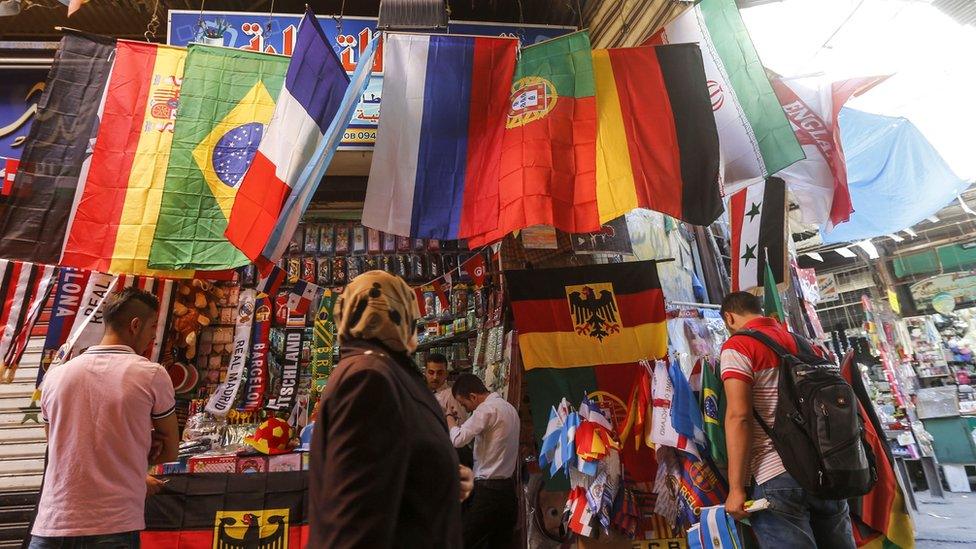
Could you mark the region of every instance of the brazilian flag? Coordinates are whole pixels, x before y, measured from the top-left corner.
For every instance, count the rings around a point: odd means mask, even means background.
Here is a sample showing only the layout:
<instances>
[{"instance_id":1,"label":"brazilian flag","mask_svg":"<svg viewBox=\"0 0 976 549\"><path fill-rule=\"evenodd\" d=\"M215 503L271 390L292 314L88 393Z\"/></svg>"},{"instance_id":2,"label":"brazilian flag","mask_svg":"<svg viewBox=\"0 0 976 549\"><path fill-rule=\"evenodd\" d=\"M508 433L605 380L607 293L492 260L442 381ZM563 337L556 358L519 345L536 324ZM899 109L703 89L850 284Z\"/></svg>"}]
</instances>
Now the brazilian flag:
<instances>
[{"instance_id":1,"label":"brazilian flag","mask_svg":"<svg viewBox=\"0 0 976 549\"><path fill-rule=\"evenodd\" d=\"M190 46L186 62L172 146L155 234L149 256L149 266L153 268L215 270L232 268L248 264L248 259L224 238L224 233L240 182L255 156L263 134L272 117L277 99L283 84L290 59L278 55L194 44Z\"/></svg>"}]
</instances>

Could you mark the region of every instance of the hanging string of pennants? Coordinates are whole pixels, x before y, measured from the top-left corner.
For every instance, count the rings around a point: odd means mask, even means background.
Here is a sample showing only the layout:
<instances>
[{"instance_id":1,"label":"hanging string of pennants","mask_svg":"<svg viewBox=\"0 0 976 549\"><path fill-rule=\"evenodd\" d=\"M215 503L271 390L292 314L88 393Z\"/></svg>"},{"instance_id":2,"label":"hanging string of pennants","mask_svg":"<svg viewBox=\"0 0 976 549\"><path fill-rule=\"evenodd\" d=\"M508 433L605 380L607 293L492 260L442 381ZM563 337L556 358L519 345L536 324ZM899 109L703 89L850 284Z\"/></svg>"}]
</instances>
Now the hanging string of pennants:
<instances>
[{"instance_id":1,"label":"hanging string of pennants","mask_svg":"<svg viewBox=\"0 0 976 549\"><path fill-rule=\"evenodd\" d=\"M22 357L32 330L39 317L43 305L47 301L57 275L57 267L5 260L0 260L0 297L3 301L0 310L0 323L3 327L0 336L0 383L10 383Z\"/></svg>"}]
</instances>

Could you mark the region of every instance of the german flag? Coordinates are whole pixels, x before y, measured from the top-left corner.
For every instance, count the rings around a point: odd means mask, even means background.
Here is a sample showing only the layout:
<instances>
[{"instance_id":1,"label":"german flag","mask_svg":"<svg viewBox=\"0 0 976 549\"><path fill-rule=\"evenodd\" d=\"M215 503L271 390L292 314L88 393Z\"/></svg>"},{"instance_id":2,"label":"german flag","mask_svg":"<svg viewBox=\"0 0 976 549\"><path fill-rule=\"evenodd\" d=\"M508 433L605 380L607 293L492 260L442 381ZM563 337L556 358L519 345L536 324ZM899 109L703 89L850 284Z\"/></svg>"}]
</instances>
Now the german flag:
<instances>
[{"instance_id":1,"label":"german flag","mask_svg":"<svg viewBox=\"0 0 976 549\"><path fill-rule=\"evenodd\" d=\"M204 473L167 476L168 481L162 492L146 500L146 529L141 534L141 546L146 549L295 549L306 547L308 543L307 504L307 471L239 474Z\"/></svg>"},{"instance_id":2,"label":"german flag","mask_svg":"<svg viewBox=\"0 0 976 549\"><path fill-rule=\"evenodd\" d=\"M627 420L627 401L640 374L640 360L662 357L667 353L667 336L664 300L654 261L553 269L507 271L506 277L516 323L537 440L542 440L550 410L564 397L576 404L587 395L608 412L619 435ZM656 466L651 453L644 447L640 456L631 445L622 458L629 474L638 482L652 481Z\"/></svg>"},{"instance_id":3,"label":"german flag","mask_svg":"<svg viewBox=\"0 0 976 549\"><path fill-rule=\"evenodd\" d=\"M696 44L673 45L597 50L592 51L597 109L599 120L596 145L597 157L597 200L601 222L606 222L639 207L652 209L697 225L708 225L720 216L723 208L719 187L719 139L706 80L701 51Z\"/></svg>"}]
</instances>

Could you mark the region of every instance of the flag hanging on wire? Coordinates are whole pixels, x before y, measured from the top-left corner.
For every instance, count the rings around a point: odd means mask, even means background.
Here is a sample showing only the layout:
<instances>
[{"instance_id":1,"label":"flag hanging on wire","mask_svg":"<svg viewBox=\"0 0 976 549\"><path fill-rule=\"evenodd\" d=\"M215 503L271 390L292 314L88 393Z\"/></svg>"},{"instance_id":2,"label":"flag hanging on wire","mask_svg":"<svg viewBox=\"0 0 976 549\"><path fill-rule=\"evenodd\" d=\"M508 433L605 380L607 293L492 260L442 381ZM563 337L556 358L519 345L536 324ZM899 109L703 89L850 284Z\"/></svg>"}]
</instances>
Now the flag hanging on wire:
<instances>
[{"instance_id":1,"label":"flag hanging on wire","mask_svg":"<svg viewBox=\"0 0 976 549\"><path fill-rule=\"evenodd\" d=\"M197 44L191 44L188 50L172 144L164 182L156 227L149 254L149 267L160 269L189 269L214 270L235 268L247 264L249 260L227 240L224 235L241 180L251 164L275 108L276 101L284 81L289 59L278 55Z\"/></svg>"},{"instance_id":2,"label":"flag hanging on wire","mask_svg":"<svg viewBox=\"0 0 976 549\"><path fill-rule=\"evenodd\" d=\"M523 48L517 64L511 90L511 101L502 142L498 181L477 193L476 211L487 213L472 219L472 224L464 227L460 234L473 247L497 241L511 232L534 225L551 225L566 232L581 233L600 231L596 192L596 162L597 112L590 40L585 30Z\"/></svg>"},{"instance_id":3,"label":"flag hanging on wire","mask_svg":"<svg viewBox=\"0 0 976 549\"><path fill-rule=\"evenodd\" d=\"M481 194L485 189L497 187L501 141L504 134L518 41L508 38L402 34L387 34L385 43L384 104L363 211L363 224L396 235L452 240L458 239L473 224L496 213L481 210Z\"/></svg>"},{"instance_id":4,"label":"flag hanging on wire","mask_svg":"<svg viewBox=\"0 0 976 549\"><path fill-rule=\"evenodd\" d=\"M328 135L329 127L339 111L343 97L349 85L349 79L338 57L312 11L308 7L299 27L293 55L285 77L285 82L266 132L242 181L228 221L225 236L253 262L258 259L280 217L289 214L282 209L319 143Z\"/></svg>"},{"instance_id":5,"label":"flag hanging on wire","mask_svg":"<svg viewBox=\"0 0 976 549\"><path fill-rule=\"evenodd\" d=\"M853 209L848 186L846 163L841 142L841 130L838 118L841 108L849 98L863 94L887 78L887 76L850 79L815 88L810 88L795 80L777 79L773 81L773 88L788 118L805 153L805 159L779 171L777 175L785 180L799 206L803 222L821 224L826 232L849 219Z\"/></svg>"},{"instance_id":6,"label":"flag hanging on wire","mask_svg":"<svg viewBox=\"0 0 976 549\"><path fill-rule=\"evenodd\" d=\"M278 218L261 254L264 261L273 263L279 260L285 252L298 226L300 220L307 209L317 188L337 149L346 129L350 123L371 76L380 38L378 33L367 45L365 51L361 52L359 60L336 113L315 150L306 164L293 188L289 194L281 211L286 214Z\"/></svg>"},{"instance_id":7,"label":"flag hanging on wire","mask_svg":"<svg viewBox=\"0 0 976 549\"><path fill-rule=\"evenodd\" d=\"M116 43L113 39L66 29L55 56L39 105L39 110L31 126L14 182L15 191L0 207L0 257L53 265L59 263L66 232L74 205L79 182L84 180L89 166Z\"/></svg>"},{"instance_id":8,"label":"flag hanging on wire","mask_svg":"<svg viewBox=\"0 0 976 549\"><path fill-rule=\"evenodd\" d=\"M719 138L712 113L700 48L695 43L644 47L594 50L592 55L599 121L596 150L597 174L597 199L601 223L606 223L639 207L655 210L696 225L707 225L717 219L723 209L719 183Z\"/></svg>"},{"instance_id":9,"label":"flag hanging on wire","mask_svg":"<svg viewBox=\"0 0 976 549\"><path fill-rule=\"evenodd\" d=\"M732 291L743 291L763 285L768 265L776 283L785 281L788 263L786 257L786 223L787 207L785 186L781 178L768 178L765 182L752 185L733 194L730 199L729 212L731 226L732 282Z\"/></svg>"},{"instance_id":10,"label":"flag hanging on wire","mask_svg":"<svg viewBox=\"0 0 976 549\"><path fill-rule=\"evenodd\" d=\"M804 153L778 101L734 0L703 0L669 24L648 41L652 43L698 43L702 51L706 81L718 134L723 166L724 194L728 195L747 185L762 182L764 178L804 158Z\"/></svg>"},{"instance_id":11,"label":"flag hanging on wire","mask_svg":"<svg viewBox=\"0 0 976 549\"><path fill-rule=\"evenodd\" d=\"M0 325L2 329L0 336L0 383L10 383L22 357L32 330L49 295L57 276L57 267L5 260L0 260L0 297L3 301L0 311Z\"/></svg>"},{"instance_id":12,"label":"flag hanging on wire","mask_svg":"<svg viewBox=\"0 0 976 549\"><path fill-rule=\"evenodd\" d=\"M160 271L147 268L147 261L156 227L165 175L173 138L173 128L186 54L186 49L150 43L119 40L106 95L105 104L87 178L79 184L79 199L69 227L61 260L62 265L108 273L146 274L186 278L193 276L194 271Z\"/></svg>"}]
</instances>

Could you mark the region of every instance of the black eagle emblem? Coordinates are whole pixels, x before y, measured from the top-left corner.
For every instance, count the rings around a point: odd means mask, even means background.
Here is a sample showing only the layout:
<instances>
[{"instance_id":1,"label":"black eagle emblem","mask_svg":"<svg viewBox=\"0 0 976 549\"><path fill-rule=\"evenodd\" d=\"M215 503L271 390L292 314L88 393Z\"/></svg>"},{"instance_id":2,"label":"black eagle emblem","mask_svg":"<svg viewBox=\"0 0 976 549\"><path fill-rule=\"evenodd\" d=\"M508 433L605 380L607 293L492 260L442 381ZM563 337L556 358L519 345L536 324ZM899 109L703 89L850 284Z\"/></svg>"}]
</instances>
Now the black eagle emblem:
<instances>
[{"instance_id":1,"label":"black eagle emblem","mask_svg":"<svg viewBox=\"0 0 976 549\"><path fill-rule=\"evenodd\" d=\"M221 518L218 527L217 538L214 545L214 549L287 549L286 543L287 539L286 535L287 527L285 515L272 515L267 518L267 524L276 526L275 531L266 536L261 536L260 518L256 515L249 513L245 513L240 521L248 526L242 538L236 538L228 532L228 527L238 530L242 527L237 525L237 519L230 517Z\"/></svg>"},{"instance_id":2,"label":"black eagle emblem","mask_svg":"<svg viewBox=\"0 0 976 549\"><path fill-rule=\"evenodd\" d=\"M569 294L570 305L577 334L593 337L600 341L612 334L621 331L617 315L617 309L611 290L600 290L598 296L596 291L588 286L584 286L581 291L574 291Z\"/></svg>"}]
</instances>

